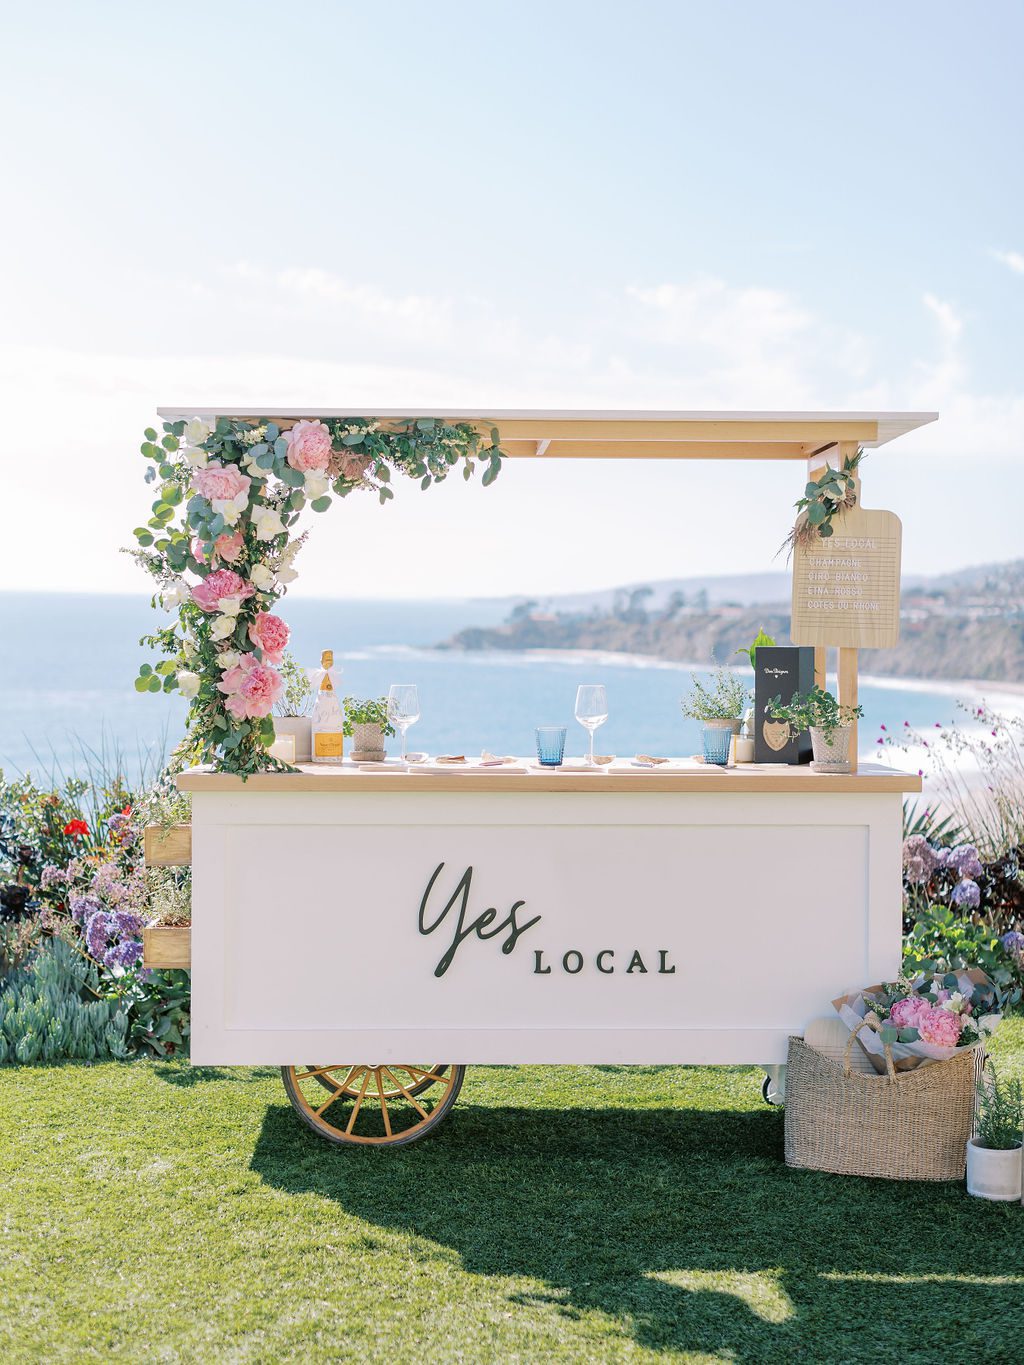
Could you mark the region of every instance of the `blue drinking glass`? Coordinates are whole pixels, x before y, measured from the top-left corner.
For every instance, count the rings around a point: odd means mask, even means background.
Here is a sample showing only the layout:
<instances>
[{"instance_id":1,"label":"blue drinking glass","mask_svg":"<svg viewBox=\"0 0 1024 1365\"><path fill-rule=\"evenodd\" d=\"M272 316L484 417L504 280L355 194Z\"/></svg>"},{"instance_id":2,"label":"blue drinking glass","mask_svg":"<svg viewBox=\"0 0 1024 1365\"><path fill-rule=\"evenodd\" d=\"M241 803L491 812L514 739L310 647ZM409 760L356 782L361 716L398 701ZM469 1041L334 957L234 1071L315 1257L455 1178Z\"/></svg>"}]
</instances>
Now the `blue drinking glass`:
<instances>
[{"instance_id":1,"label":"blue drinking glass","mask_svg":"<svg viewBox=\"0 0 1024 1365\"><path fill-rule=\"evenodd\" d=\"M536 732L536 742L538 762L543 766L559 766L563 761L567 727L537 727Z\"/></svg>"},{"instance_id":2,"label":"blue drinking glass","mask_svg":"<svg viewBox=\"0 0 1024 1365\"><path fill-rule=\"evenodd\" d=\"M726 766L728 762L732 737L732 731L728 728L708 727L703 730L703 754L705 762L722 766Z\"/></svg>"}]
</instances>

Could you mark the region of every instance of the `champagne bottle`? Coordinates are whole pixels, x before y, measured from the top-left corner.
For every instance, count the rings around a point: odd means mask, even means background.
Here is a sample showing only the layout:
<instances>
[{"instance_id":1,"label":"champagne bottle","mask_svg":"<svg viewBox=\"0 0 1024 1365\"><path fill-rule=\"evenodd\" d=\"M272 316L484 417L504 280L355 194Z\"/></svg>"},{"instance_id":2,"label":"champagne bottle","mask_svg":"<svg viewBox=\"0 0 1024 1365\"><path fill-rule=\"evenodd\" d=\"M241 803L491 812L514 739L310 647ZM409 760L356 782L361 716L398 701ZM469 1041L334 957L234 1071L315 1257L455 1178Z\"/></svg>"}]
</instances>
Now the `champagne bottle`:
<instances>
[{"instance_id":1,"label":"champagne bottle","mask_svg":"<svg viewBox=\"0 0 1024 1365\"><path fill-rule=\"evenodd\" d=\"M343 757L343 712L334 684L334 659L332 650L324 650L321 659L321 672L316 701L311 720L311 756L313 762L341 764Z\"/></svg>"}]
</instances>

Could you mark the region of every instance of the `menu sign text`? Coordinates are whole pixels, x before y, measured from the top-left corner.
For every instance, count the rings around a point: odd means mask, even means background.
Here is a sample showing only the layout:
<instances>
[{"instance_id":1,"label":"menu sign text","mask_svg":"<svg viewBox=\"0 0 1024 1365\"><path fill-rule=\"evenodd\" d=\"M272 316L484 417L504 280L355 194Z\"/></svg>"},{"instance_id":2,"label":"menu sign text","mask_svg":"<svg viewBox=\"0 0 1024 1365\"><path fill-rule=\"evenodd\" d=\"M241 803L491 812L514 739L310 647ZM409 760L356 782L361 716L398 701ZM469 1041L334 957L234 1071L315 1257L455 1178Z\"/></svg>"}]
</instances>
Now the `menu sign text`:
<instances>
[{"instance_id":1,"label":"menu sign text","mask_svg":"<svg viewBox=\"0 0 1024 1365\"><path fill-rule=\"evenodd\" d=\"M902 524L893 512L855 507L833 519L833 536L794 549L791 636L794 644L876 648L895 646L899 635L899 597Z\"/></svg>"}]
</instances>

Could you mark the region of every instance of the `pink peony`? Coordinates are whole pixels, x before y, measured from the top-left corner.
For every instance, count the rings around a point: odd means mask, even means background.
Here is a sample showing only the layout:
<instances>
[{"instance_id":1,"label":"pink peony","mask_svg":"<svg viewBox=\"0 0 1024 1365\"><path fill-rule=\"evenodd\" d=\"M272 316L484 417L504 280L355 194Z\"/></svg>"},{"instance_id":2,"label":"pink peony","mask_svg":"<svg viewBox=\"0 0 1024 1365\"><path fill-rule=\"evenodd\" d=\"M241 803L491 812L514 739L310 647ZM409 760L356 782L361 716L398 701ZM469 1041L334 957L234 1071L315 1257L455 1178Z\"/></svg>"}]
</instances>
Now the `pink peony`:
<instances>
[{"instance_id":1,"label":"pink peony","mask_svg":"<svg viewBox=\"0 0 1024 1365\"><path fill-rule=\"evenodd\" d=\"M275 665L280 663L290 635L289 627L281 618L271 613L265 612L259 614L250 625L248 632L251 642L263 651L264 660Z\"/></svg>"},{"instance_id":2,"label":"pink peony","mask_svg":"<svg viewBox=\"0 0 1024 1365\"><path fill-rule=\"evenodd\" d=\"M226 698L225 705L230 714L237 719L253 719L266 717L284 690L284 681L274 668L257 660L252 653L243 654L237 665L225 671L218 686Z\"/></svg>"},{"instance_id":3,"label":"pink peony","mask_svg":"<svg viewBox=\"0 0 1024 1365\"><path fill-rule=\"evenodd\" d=\"M954 1047L958 1044L962 1027L962 1021L959 1015L948 1010L929 1007L927 1013L922 1015L918 1024L921 1040L929 1044L942 1047Z\"/></svg>"},{"instance_id":4,"label":"pink peony","mask_svg":"<svg viewBox=\"0 0 1024 1365\"><path fill-rule=\"evenodd\" d=\"M240 531L235 531L230 533L226 532L217 537L214 544L215 553L226 562L233 563L238 559L244 546L244 534Z\"/></svg>"},{"instance_id":5,"label":"pink peony","mask_svg":"<svg viewBox=\"0 0 1024 1365\"><path fill-rule=\"evenodd\" d=\"M920 1028L920 1020L924 1013L930 1011L931 1007L929 1003L923 996L913 995L897 1001L891 1006L889 1018L893 1025L898 1028Z\"/></svg>"},{"instance_id":6,"label":"pink peony","mask_svg":"<svg viewBox=\"0 0 1024 1365\"><path fill-rule=\"evenodd\" d=\"M331 435L326 425L319 421L299 420L285 436L288 447L287 462L293 468L304 473L312 471L321 472L327 468L331 458Z\"/></svg>"},{"instance_id":7,"label":"pink peony","mask_svg":"<svg viewBox=\"0 0 1024 1365\"><path fill-rule=\"evenodd\" d=\"M216 612L220 607L221 598L239 596L244 599L252 595L254 588L231 569L219 569L210 574L201 582L191 589L192 598L204 612Z\"/></svg>"},{"instance_id":8,"label":"pink peony","mask_svg":"<svg viewBox=\"0 0 1024 1365\"><path fill-rule=\"evenodd\" d=\"M225 466L212 461L203 469L197 469L193 475L192 487L194 491L211 502L218 501L231 501L243 494L247 494L251 483L250 478L233 465Z\"/></svg>"}]
</instances>

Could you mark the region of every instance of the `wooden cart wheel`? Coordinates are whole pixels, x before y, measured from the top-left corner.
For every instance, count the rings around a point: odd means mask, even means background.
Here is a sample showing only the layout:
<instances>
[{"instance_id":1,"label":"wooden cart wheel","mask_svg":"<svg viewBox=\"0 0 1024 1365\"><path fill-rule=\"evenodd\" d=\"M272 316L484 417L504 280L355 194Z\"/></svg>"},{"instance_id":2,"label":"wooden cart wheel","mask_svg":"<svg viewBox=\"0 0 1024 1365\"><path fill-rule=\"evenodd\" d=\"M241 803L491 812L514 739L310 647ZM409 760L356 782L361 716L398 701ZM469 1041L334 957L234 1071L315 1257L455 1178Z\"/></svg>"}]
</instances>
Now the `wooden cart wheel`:
<instances>
[{"instance_id":1,"label":"wooden cart wheel","mask_svg":"<svg viewBox=\"0 0 1024 1365\"><path fill-rule=\"evenodd\" d=\"M329 1067L281 1067L282 1079L291 1104L302 1121L319 1136L339 1145L401 1146L420 1139L440 1123L454 1103L461 1088L465 1067L446 1064L442 1067L402 1064L381 1065L340 1064ZM325 1086L320 1077L325 1075L337 1078ZM325 1100L323 1090L330 1091Z\"/></svg>"},{"instance_id":2,"label":"wooden cart wheel","mask_svg":"<svg viewBox=\"0 0 1024 1365\"><path fill-rule=\"evenodd\" d=\"M358 1095L359 1079L351 1080L352 1074L361 1071L358 1067L343 1064L335 1067L320 1067L310 1066L306 1068L322 1087L330 1091L344 1089L348 1097L354 1098ZM434 1064L414 1069L418 1073L422 1070L423 1078L405 1088L398 1084L385 1089L386 1098L398 1098L404 1093L414 1097L418 1096L442 1079L448 1065ZM408 1068L398 1066L396 1071L408 1081L412 1079Z\"/></svg>"}]
</instances>

